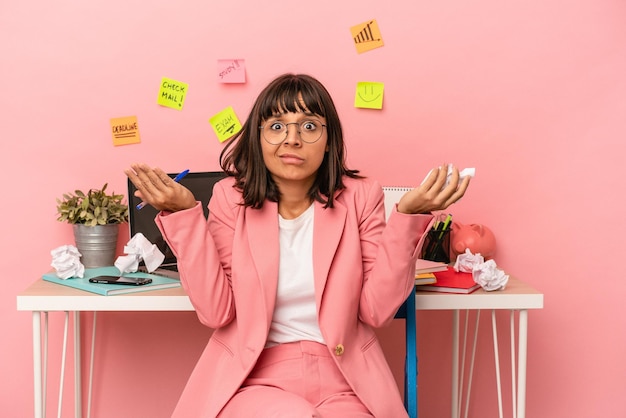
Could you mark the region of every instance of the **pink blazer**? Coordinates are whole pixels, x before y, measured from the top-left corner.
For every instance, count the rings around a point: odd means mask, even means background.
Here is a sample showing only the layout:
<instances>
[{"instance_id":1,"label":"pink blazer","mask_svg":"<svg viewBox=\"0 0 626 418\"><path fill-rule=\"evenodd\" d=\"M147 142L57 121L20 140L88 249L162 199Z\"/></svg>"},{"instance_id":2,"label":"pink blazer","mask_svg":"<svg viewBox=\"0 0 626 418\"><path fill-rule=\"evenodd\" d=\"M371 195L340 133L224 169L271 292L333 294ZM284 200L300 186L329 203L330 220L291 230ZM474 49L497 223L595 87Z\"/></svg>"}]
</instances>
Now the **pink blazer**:
<instances>
[{"instance_id":1,"label":"pink blazer","mask_svg":"<svg viewBox=\"0 0 626 418\"><path fill-rule=\"evenodd\" d=\"M209 207L209 220L205 221L200 204L186 211L158 214L156 222L178 260L182 283L192 302L202 323L215 330L189 379L173 415L177 417L215 417L244 381L264 348L274 308L279 264L279 229L276 203L266 202L261 210L241 207L242 195L233 188L233 178L227 178L216 184ZM396 418L406 416L398 389L373 329L390 323L399 307L414 288L414 265L424 234L432 218L428 215L404 215L394 210L386 227L382 187L373 180L345 178L346 189L337 194L334 209L325 209L316 201L314 209L313 265L319 326L330 352L356 394L376 418Z\"/></svg>"}]
</instances>

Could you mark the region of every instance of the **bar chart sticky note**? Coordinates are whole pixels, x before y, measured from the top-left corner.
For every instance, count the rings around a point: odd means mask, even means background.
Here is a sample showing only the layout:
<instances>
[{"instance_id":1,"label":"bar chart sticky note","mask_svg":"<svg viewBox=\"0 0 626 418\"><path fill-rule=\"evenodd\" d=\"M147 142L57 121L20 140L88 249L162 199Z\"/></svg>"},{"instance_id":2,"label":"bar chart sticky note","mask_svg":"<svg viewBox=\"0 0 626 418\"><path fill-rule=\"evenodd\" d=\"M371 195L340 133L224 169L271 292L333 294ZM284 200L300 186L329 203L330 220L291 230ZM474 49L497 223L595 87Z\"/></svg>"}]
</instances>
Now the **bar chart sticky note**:
<instances>
[{"instance_id":1,"label":"bar chart sticky note","mask_svg":"<svg viewBox=\"0 0 626 418\"><path fill-rule=\"evenodd\" d=\"M361 53L384 46L384 43L376 20L372 20L351 27L350 29L357 52L357 53Z\"/></svg>"}]
</instances>

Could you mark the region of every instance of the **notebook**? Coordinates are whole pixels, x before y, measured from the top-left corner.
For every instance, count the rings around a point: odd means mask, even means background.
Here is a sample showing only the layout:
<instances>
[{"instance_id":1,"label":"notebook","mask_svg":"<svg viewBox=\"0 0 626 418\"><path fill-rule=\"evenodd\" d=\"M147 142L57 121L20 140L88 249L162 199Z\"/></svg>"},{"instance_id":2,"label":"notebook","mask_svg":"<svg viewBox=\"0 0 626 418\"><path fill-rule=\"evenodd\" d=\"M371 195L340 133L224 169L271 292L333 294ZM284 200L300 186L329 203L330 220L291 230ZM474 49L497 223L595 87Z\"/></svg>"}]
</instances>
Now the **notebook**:
<instances>
[{"instance_id":1,"label":"notebook","mask_svg":"<svg viewBox=\"0 0 626 418\"><path fill-rule=\"evenodd\" d=\"M132 182L128 179L129 222L130 238L140 232L164 254L165 258L161 266L152 273L174 278L179 278L176 258L162 236L154 220L158 211L148 204L140 210L135 207L142 201L134 195L136 189ZM212 195L214 185L226 176L225 172L220 171L218 172L191 172L178 182L189 189L194 195L196 199L201 202L204 210L205 217L208 216L208 203ZM138 271L146 271L145 265L141 264ZM168 176L174 178L177 173L169 173Z\"/></svg>"},{"instance_id":2,"label":"notebook","mask_svg":"<svg viewBox=\"0 0 626 418\"><path fill-rule=\"evenodd\" d=\"M383 189L384 195L384 199L385 215L387 220L388 220L393 210L394 206L398 203L400 199L404 194L413 189L410 187L403 187L395 186L397 187L389 186L384 186Z\"/></svg>"},{"instance_id":3,"label":"notebook","mask_svg":"<svg viewBox=\"0 0 626 418\"><path fill-rule=\"evenodd\" d=\"M171 288L181 287L180 281L170 278L142 272L124 273L124 277L150 278L152 282L141 286L93 283L88 280L98 276L120 276L120 271L114 266L107 267L89 268L85 269L84 278L76 278L61 279L54 273L47 273L42 276L43 280L101 295L108 296Z\"/></svg>"}]
</instances>

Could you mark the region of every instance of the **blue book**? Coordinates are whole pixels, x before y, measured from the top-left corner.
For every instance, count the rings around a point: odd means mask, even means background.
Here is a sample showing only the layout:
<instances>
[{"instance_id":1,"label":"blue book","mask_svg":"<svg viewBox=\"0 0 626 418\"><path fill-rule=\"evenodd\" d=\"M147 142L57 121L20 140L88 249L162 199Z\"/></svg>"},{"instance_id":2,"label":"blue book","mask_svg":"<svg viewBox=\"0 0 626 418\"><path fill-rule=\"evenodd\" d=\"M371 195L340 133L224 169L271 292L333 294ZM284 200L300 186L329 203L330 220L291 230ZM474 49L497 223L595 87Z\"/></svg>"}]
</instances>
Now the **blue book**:
<instances>
[{"instance_id":1,"label":"blue book","mask_svg":"<svg viewBox=\"0 0 626 418\"><path fill-rule=\"evenodd\" d=\"M61 279L54 273L47 273L42 276L43 280L106 296L169 288L180 287L180 280L158 275L143 272L125 273L123 277L136 278L148 278L152 279L152 283L141 285L126 285L95 283L89 282L89 279L99 276L120 276L120 272L115 266L90 268L85 269L84 278L75 278Z\"/></svg>"}]
</instances>

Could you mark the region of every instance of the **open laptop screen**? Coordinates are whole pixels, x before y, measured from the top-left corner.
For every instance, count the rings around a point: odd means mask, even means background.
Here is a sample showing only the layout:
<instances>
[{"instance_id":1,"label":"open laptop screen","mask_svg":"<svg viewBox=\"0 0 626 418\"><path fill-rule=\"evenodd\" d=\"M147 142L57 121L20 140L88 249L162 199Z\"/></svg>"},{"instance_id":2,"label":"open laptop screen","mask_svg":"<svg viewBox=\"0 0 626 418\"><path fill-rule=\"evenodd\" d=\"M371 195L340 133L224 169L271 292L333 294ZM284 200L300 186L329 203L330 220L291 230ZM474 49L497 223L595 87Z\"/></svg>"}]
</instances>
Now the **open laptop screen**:
<instances>
[{"instance_id":1,"label":"open laptop screen","mask_svg":"<svg viewBox=\"0 0 626 418\"><path fill-rule=\"evenodd\" d=\"M128 179L129 222L130 234L131 239L137 233L141 232L151 243L156 244L160 251L165 255L165 259L161 267L175 269L176 265L176 259L173 253L163 238L154 220L158 212L152 206L148 205L139 210L135 207L142 201L134 195L136 189L132 182ZM207 205L212 195L214 185L221 179L225 177L225 173L220 171L218 172L191 172L181 179L180 183L190 190L194 195L197 200L201 202L204 210L205 217L209 215ZM167 174L172 178L176 177L176 173L172 174Z\"/></svg>"}]
</instances>

